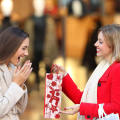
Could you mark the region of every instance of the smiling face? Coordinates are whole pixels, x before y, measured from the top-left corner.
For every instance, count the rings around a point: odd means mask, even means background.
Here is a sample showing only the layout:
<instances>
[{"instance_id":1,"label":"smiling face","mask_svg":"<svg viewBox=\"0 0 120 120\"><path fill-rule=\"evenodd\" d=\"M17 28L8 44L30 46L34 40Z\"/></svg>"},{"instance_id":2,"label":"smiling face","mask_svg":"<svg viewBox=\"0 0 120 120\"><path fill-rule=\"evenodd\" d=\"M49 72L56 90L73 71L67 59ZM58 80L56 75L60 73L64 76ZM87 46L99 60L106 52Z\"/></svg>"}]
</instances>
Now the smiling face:
<instances>
[{"instance_id":1,"label":"smiling face","mask_svg":"<svg viewBox=\"0 0 120 120\"><path fill-rule=\"evenodd\" d=\"M26 56L28 56L28 52L29 42L29 38L26 38L22 43L14 55L11 57L10 62L11 63L15 65L17 65L21 62L21 58L22 59Z\"/></svg>"},{"instance_id":2,"label":"smiling face","mask_svg":"<svg viewBox=\"0 0 120 120\"><path fill-rule=\"evenodd\" d=\"M108 43L106 41L102 32L101 31L98 35L98 39L95 44L96 50L97 52L97 56L103 57L105 59L110 59L112 55L112 48L111 48L109 44L108 46Z\"/></svg>"}]
</instances>

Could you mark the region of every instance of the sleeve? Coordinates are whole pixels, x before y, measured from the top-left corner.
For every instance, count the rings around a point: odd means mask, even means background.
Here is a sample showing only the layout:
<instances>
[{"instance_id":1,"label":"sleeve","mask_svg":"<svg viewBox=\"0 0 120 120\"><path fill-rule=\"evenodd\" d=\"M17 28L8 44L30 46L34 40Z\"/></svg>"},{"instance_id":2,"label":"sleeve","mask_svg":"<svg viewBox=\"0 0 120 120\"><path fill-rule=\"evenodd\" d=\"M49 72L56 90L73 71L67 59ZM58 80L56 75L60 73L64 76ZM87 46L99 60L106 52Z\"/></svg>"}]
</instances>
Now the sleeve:
<instances>
[{"instance_id":1,"label":"sleeve","mask_svg":"<svg viewBox=\"0 0 120 120\"><path fill-rule=\"evenodd\" d=\"M120 116L120 91L119 93L120 87L120 65L118 65L114 67L111 72L109 76L109 80L112 80L108 83L110 84L110 88L107 89L109 89L110 95L109 102L105 102L103 99L104 107L103 105L104 110L107 114L114 113L118 113ZM89 119L94 117L98 117L98 112L99 104L85 103L81 103L80 106L80 113L81 115L85 115L87 119L88 117ZM105 96L107 96L106 94Z\"/></svg>"},{"instance_id":2,"label":"sleeve","mask_svg":"<svg viewBox=\"0 0 120 120\"><path fill-rule=\"evenodd\" d=\"M23 113L27 105L28 100L28 96L27 89L26 85L24 84L25 89L25 93L24 94L17 103L16 105L17 111L19 114Z\"/></svg>"},{"instance_id":3,"label":"sleeve","mask_svg":"<svg viewBox=\"0 0 120 120\"><path fill-rule=\"evenodd\" d=\"M16 83L12 82L8 89L3 96L1 90L0 91L0 117L2 117L10 111L19 100L23 95L24 94L24 90L18 85Z\"/></svg>"},{"instance_id":4,"label":"sleeve","mask_svg":"<svg viewBox=\"0 0 120 120\"><path fill-rule=\"evenodd\" d=\"M82 93L77 87L75 83L73 81L69 75L68 73L63 79L62 86L62 90L70 100L72 100L75 104L79 104L81 99Z\"/></svg>"},{"instance_id":5,"label":"sleeve","mask_svg":"<svg viewBox=\"0 0 120 120\"><path fill-rule=\"evenodd\" d=\"M83 101L80 105L80 115L84 115L86 119L92 119L93 117L97 117L98 119L98 112L99 104L87 103L83 103Z\"/></svg>"}]
</instances>

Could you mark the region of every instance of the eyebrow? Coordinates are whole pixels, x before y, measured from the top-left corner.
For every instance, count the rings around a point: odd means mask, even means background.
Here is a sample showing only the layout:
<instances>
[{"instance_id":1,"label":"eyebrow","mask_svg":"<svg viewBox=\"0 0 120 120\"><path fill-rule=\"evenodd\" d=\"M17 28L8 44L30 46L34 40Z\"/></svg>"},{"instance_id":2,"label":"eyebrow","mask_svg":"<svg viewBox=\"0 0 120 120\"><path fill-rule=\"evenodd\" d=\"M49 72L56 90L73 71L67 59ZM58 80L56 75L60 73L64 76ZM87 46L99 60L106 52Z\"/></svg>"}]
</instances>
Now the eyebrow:
<instances>
[{"instance_id":1,"label":"eyebrow","mask_svg":"<svg viewBox=\"0 0 120 120\"><path fill-rule=\"evenodd\" d=\"M98 38L98 40L103 40L100 38Z\"/></svg>"},{"instance_id":2,"label":"eyebrow","mask_svg":"<svg viewBox=\"0 0 120 120\"><path fill-rule=\"evenodd\" d=\"M25 45L27 46L23 46L21 47L27 48L29 46Z\"/></svg>"}]
</instances>

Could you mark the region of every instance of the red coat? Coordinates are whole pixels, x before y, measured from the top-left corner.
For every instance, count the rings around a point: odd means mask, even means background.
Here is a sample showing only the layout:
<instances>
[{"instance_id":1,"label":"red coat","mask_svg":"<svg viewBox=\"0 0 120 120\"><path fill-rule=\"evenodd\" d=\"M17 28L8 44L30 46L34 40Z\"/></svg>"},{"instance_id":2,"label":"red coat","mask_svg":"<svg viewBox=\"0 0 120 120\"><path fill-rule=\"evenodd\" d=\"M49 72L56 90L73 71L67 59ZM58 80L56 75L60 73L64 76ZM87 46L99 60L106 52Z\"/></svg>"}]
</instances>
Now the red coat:
<instances>
[{"instance_id":1,"label":"red coat","mask_svg":"<svg viewBox=\"0 0 120 120\"><path fill-rule=\"evenodd\" d=\"M119 113L120 116L120 63L116 62L114 62L106 71L103 75L99 80L98 82L97 95L97 104L89 103L81 103L80 106L80 114L85 116L88 119L92 119L93 117L97 117L98 119L98 104L104 103L104 109L107 114L112 113ZM63 91L75 104L79 104L81 99L82 95L83 92L80 91L75 84L68 74L63 78L63 85L62 83Z\"/></svg>"}]
</instances>

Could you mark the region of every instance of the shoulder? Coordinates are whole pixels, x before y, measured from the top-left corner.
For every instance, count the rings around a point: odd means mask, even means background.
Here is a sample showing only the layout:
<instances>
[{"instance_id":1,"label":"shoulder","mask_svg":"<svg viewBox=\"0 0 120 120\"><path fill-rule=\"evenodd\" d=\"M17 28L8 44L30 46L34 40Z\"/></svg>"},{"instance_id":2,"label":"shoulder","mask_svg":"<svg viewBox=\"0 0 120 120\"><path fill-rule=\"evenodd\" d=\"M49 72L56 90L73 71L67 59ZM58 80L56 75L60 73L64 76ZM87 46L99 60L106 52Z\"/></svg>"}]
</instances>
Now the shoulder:
<instances>
[{"instance_id":1,"label":"shoulder","mask_svg":"<svg viewBox=\"0 0 120 120\"><path fill-rule=\"evenodd\" d=\"M0 75L3 71L4 73L3 65L0 65Z\"/></svg>"},{"instance_id":2,"label":"shoulder","mask_svg":"<svg viewBox=\"0 0 120 120\"><path fill-rule=\"evenodd\" d=\"M0 67L0 71L3 71L3 73L6 68L6 65L5 64L1 64Z\"/></svg>"},{"instance_id":3,"label":"shoulder","mask_svg":"<svg viewBox=\"0 0 120 120\"><path fill-rule=\"evenodd\" d=\"M0 81L1 79L1 78L3 75L5 71L5 65L3 64L1 65L0 66Z\"/></svg>"},{"instance_id":4,"label":"shoulder","mask_svg":"<svg viewBox=\"0 0 120 120\"><path fill-rule=\"evenodd\" d=\"M111 72L117 74L115 73L120 73L120 62L114 62L111 66Z\"/></svg>"},{"instance_id":5,"label":"shoulder","mask_svg":"<svg viewBox=\"0 0 120 120\"><path fill-rule=\"evenodd\" d=\"M0 68L0 84L1 84L1 82L3 78L3 70ZM1 85L0 85L1 86Z\"/></svg>"},{"instance_id":6,"label":"shoulder","mask_svg":"<svg viewBox=\"0 0 120 120\"><path fill-rule=\"evenodd\" d=\"M114 69L120 69L120 62L115 62L110 66Z\"/></svg>"}]
</instances>

